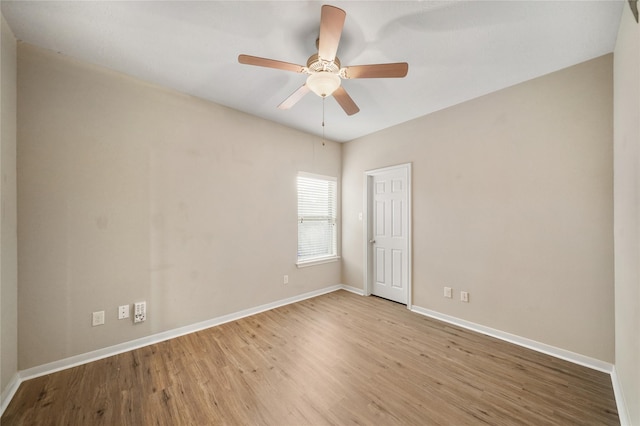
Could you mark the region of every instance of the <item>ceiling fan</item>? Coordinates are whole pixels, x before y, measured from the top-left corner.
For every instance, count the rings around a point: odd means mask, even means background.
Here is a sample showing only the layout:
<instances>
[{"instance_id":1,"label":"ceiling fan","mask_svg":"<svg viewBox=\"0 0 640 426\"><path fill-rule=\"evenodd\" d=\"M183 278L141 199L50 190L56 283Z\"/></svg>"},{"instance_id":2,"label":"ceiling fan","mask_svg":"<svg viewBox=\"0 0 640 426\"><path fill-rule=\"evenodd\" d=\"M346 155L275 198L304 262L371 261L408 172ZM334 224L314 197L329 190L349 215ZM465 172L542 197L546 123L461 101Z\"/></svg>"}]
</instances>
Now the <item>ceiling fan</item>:
<instances>
[{"instance_id":1,"label":"ceiling fan","mask_svg":"<svg viewBox=\"0 0 640 426\"><path fill-rule=\"evenodd\" d=\"M341 79L370 78L399 78L407 76L408 66L407 62L348 66L341 68L341 62L336 55L346 16L346 12L339 8L328 5L323 5L321 11L321 17L319 37L316 43L319 52L309 57L306 66L264 58L242 54L238 56L239 63L244 64L272 68L299 73L308 74L306 82L277 107L281 109L288 109L295 105L304 95L311 91L323 98L332 95L347 114L352 115L358 112L359 108L341 85Z\"/></svg>"}]
</instances>

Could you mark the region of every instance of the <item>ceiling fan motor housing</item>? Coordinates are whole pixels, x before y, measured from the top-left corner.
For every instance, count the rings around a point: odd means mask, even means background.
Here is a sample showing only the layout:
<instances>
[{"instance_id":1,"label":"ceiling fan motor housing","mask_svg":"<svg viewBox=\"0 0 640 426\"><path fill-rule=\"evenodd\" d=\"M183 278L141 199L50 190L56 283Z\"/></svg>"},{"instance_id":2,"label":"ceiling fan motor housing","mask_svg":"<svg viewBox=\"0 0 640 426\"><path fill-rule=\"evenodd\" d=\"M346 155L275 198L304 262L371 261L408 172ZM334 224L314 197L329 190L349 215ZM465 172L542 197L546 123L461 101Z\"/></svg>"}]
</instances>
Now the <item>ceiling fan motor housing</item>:
<instances>
[{"instance_id":1,"label":"ceiling fan motor housing","mask_svg":"<svg viewBox=\"0 0 640 426\"><path fill-rule=\"evenodd\" d=\"M318 54L314 54L310 56L307 62L307 68L312 72L329 72L339 74L341 65L338 57L335 57L333 61L327 61L320 58Z\"/></svg>"}]
</instances>

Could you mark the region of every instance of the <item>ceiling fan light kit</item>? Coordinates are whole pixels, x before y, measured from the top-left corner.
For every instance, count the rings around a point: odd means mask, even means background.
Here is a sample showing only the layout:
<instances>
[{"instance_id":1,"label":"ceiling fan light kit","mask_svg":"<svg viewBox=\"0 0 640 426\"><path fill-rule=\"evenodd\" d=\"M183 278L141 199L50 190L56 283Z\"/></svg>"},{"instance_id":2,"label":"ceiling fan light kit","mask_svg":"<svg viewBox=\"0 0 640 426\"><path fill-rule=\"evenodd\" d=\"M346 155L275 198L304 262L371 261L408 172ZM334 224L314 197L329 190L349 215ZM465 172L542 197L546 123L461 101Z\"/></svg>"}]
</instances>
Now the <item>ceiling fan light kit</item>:
<instances>
[{"instance_id":1,"label":"ceiling fan light kit","mask_svg":"<svg viewBox=\"0 0 640 426\"><path fill-rule=\"evenodd\" d=\"M309 75L306 81L306 84L310 90L319 96L324 98L324 97L332 95L336 89L340 86L341 80L338 75L330 72L319 72Z\"/></svg>"},{"instance_id":2,"label":"ceiling fan light kit","mask_svg":"<svg viewBox=\"0 0 640 426\"><path fill-rule=\"evenodd\" d=\"M292 72L308 74L306 82L278 106L279 109L289 109L310 91L323 98L333 96L348 116L359 112L359 108L341 85L342 79L366 78L401 78L407 76L408 66L406 62L397 63L362 65L341 68L340 61L336 55L346 16L345 10L329 5L323 5L321 11L320 33L317 42L318 53L308 58L307 67L286 62L247 55L239 55L238 59L239 63L244 64L278 69Z\"/></svg>"}]
</instances>

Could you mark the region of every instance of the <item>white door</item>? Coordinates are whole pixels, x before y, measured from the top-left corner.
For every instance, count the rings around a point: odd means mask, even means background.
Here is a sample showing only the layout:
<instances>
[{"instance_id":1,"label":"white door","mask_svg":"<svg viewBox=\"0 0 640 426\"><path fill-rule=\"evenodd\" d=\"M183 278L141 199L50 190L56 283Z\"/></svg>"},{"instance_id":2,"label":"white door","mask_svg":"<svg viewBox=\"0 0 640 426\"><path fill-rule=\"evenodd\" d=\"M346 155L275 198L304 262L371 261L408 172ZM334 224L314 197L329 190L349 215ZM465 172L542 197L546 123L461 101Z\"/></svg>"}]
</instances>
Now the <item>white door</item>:
<instances>
[{"instance_id":1,"label":"white door","mask_svg":"<svg viewBox=\"0 0 640 426\"><path fill-rule=\"evenodd\" d=\"M369 287L372 294L404 304L409 304L409 273L410 269L409 234L410 229L409 188L409 165L382 169L368 173L369 199L368 205L370 222L368 243L371 263L368 267L370 279Z\"/></svg>"}]
</instances>

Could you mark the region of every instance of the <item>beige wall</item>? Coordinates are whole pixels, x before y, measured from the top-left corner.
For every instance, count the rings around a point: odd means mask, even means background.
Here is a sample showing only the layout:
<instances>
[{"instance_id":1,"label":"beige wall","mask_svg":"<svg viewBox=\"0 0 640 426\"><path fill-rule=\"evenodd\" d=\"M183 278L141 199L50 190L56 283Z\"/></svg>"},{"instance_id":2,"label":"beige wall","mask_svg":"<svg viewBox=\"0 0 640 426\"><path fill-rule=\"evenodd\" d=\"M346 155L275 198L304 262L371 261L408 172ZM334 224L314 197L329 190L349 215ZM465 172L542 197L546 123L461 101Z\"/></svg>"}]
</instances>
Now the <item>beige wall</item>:
<instances>
[{"instance_id":1,"label":"beige wall","mask_svg":"<svg viewBox=\"0 0 640 426\"><path fill-rule=\"evenodd\" d=\"M614 54L614 169L615 253L615 278L616 330L615 362L617 375L622 386L631 424L640 425L640 123L640 27L635 21L629 8L625 6L622 18Z\"/></svg>"},{"instance_id":2,"label":"beige wall","mask_svg":"<svg viewBox=\"0 0 640 426\"><path fill-rule=\"evenodd\" d=\"M1 40L0 78L1 82L0 131L0 198L1 208L0 231L0 314L1 328L0 351L0 393L4 394L15 375L18 367L17 345L17 237L16 212L17 208L16 195L16 97L17 79L16 40L5 20L2 16L0 20Z\"/></svg>"},{"instance_id":3,"label":"beige wall","mask_svg":"<svg viewBox=\"0 0 640 426\"><path fill-rule=\"evenodd\" d=\"M19 349L20 369L26 368L286 298L339 283L342 269L339 262L300 269L295 268L297 237L295 176L299 170L340 177L341 145L332 142L323 147L318 138L217 105L174 92L21 43L18 47L18 182L20 303L19 308ZM117 320L117 305L147 300L148 320L139 325ZM106 325L91 328L91 311L106 310ZM289 285L283 285L283 274L289 274Z\"/></svg>"},{"instance_id":4,"label":"beige wall","mask_svg":"<svg viewBox=\"0 0 640 426\"><path fill-rule=\"evenodd\" d=\"M295 269L295 173L299 170L338 176L343 169L343 283L362 288L362 195L364 170L407 162L413 162L413 304L609 362L614 360L613 321L612 154L612 61L611 54L342 145L331 143L324 147L312 136L21 43L19 47L19 172L20 369L27 368L320 288L341 282L340 263ZM116 306L146 299L149 305L148 321L140 326L116 319ZM442 298L444 285L471 292L470 304ZM91 328L90 312L106 309L107 325ZM290 285L282 285L283 274L290 275Z\"/></svg>"},{"instance_id":5,"label":"beige wall","mask_svg":"<svg viewBox=\"0 0 640 426\"><path fill-rule=\"evenodd\" d=\"M612 55L607 55L344 144L343 151L343 283L363 288L363 231L358 215L363 209L364 171L405 162L413 162L413 304L607 362L614 362L614 334L612 168ZM470 304L443 298L443 286L470 292Z\"/></svg>"}]
</instances>

